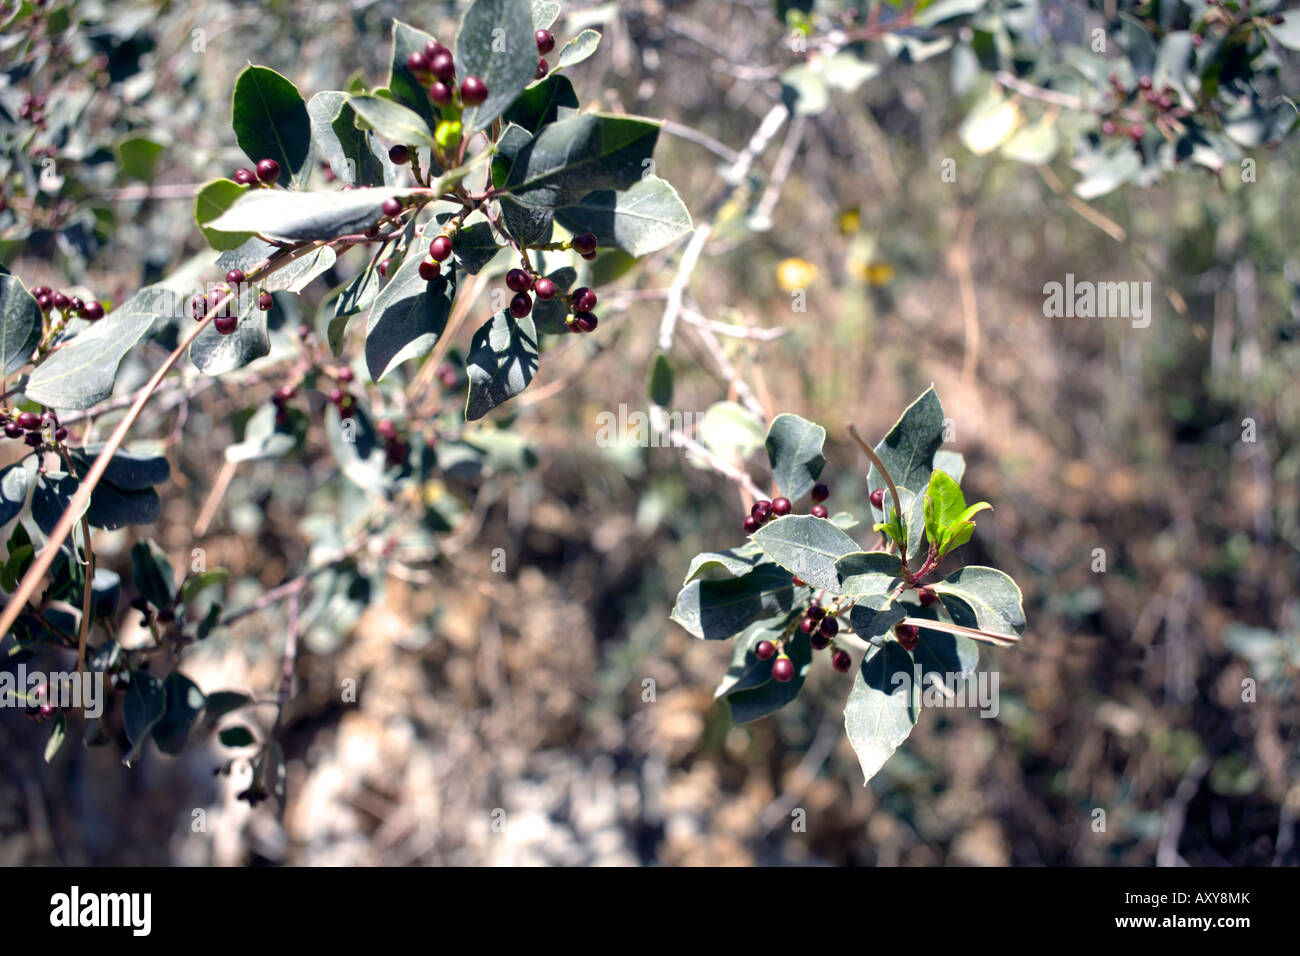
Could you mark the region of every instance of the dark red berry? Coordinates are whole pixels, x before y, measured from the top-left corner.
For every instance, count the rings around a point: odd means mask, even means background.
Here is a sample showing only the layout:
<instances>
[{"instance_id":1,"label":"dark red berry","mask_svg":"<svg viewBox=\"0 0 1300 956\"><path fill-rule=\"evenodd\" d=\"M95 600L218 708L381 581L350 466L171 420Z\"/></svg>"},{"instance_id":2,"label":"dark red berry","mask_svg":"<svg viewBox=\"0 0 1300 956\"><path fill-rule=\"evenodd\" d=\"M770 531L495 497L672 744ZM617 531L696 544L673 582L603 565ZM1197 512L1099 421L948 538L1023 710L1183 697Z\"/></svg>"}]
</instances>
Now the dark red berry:
<instances>
[{"instance_id":1,"label":"dark red berry","mask_svg":"<svg viewBox=\"0 0 1300 956\"><path fill-rule=\"evenodd\" d=\"M765 661L770 659L776 654L776 647L771 641L765 640L761 640L755 647L754 652L756 657L760 660Z\"/></svg>"},{"instance_id":2,"label":"dark red berry","mask_svg":"<svg viewBox=\"0 0 1300 956\"><path fill-rule=\"evenodd\" d=\"M30 294L34 297L38 297L42 295L52 295L53 291L50 287L42 285L34 287L30 290Z\"/></svg>"},{"instance_id":3,"label":"dark red berry","mask_svg":"<svg viewBox=\"0 0 1300 956\"><path fill-rule=\"evenodd\" d=\"M826 648L830 643L830 638L826 636L820 630L810 634L810 644L814 650L820 650Z\"/></svg>"},{"instance_id":4,"label":"dark red berry","mask_svg":"<svg viewBox=\"0 0 1300 956\"><path fill-rule=\"evenodd\" d=\"M93 322L102 318L105 314L103 305L98 300L92 300L85 304L81 311L85 319Z\"/></svg>"},{"instance_id":5,"label":"dark red berry","mask_svg":"<svg viewBox=\"0 0 1300 956\"><path fill-rule=\"evenodd\" d=\"M815 503L819 503L825 501L829 495L829 488L824 484L819 483L814 486L811 492L811 500Z\"/></svg>"},{"instance_id":6,"label":"dark red berry","mask_svg":"<svg viewBox=\"0 0 1300 956\"><path fill-rule=\"evenodd\" d=\"M507 274L505 279L507 287L512 291L518 293L528 292L532 287L532 279L528 272L518 268L510 270Z\"/></svg>"},{"instance_id":7,"label":"dark red berry","mask_svg":"<svg viewBox=\"0 0 1300 956\"><path fill-rule=\"evenodd\" d=\"M427 282L434 281L440 274L440 267L439 263L426 257L421 262L418 268L420 277Z\"/></svg>"},{"instance_id":8,"label":"dark red berry","mask_svg":"<svg viewBox=\"0 0 1300 956\"><path fill-rule=\"evenodd\" d=\"M430 87L428 93L429 99L436 105L441 107L451 104L453 97L453 91L447 84L440 81L435 81Z\"/></svg>"},{"instance_id":9,"label":"dark red berry","mask_svg":"<svg viewBox=\"0 0 1300 956\"><path fill-rule=\"evenodd\" d=\"M406 62L407 68L413 73L419 74L428 73L430 70L430 58L427 57L424 51L416 51L409 55Z\"/></svg>"},{"instance_id":10,"label":"dark red berry","mask_svg":"<svg viewBox=\"0 0 1300 956\"><path fill-rule=\"evenodd\" d=\"M469 106L479 106L487 99L488 93L487 86L481 78L472 75L465 78L461 85L461 98L464 105Z\"/></svg>"},{"instance_id":11,"label":"dark red berry","mask_svg":"<svg viewBox=\"0 0 1300 956\"><path fill-rule=\"evenodd\" d=\"M430 245L429 254L432 258L438 261L444 261L452 254L452 240L446 236L438 236L432 240Z\"/></svg>"},{"instance_id":12,"label":"dark red berry","mask_svg":"<svg viewBox=\"0 0 1300 956\"><path fill-rule=\"evenodd\" d=\"M401 201L395 197L389 197L382 202L381 209L384 215L391 217L395 217L401 214L404 207Z\"/></svg>"},{"instance_id":13,"label":"dark red berry","mask_svg":"<svg viewBox=\"0 0 1300 956\"><path fill-rule=\"evenodd\" d=\"M238 317L233 315L219 315L214 318L214 325L218 332L223 335L229 335L235 332L238 325Z\"/></svg>"},{"instance_id":14,"label":"dark red berry","mask_svg":"<svg viewBox=\"0 0 1300 956\"><path fill-rule=\"evenodd\" d=\"M752 516L746 516L743 523L744 530L747 534L751 534L758 530L759 524Z\"/></svg>"},{"instance_id":15,"label":"dark red berry","mask_svg":"<svg viewBox=\"0 0 1300 956\"><path fill-rule=\"evenodd\" d=\"M251 170L244 168L240 168L235 171L232 177L234 182L240 185L251 185L257 181L257 174Z\"/></svg>"},{"instance_id":16,"label":"dark red berry","mask_svg":"<svg viewBox=\"0 0 1300 956\"><path fill-rule=\"evenodd\" d=\"M276 393L276 401L282 404L287 402L294 398L296 391L295 387L286 383L280 387Z\"/></svg>"},{"instance_id":17,"label":"dark red berry","mask_svg":"<svg viewBox=\"0 0 1300 956\"><path fill-rule=\"evenodd\" d=\"M800 620L800 630L807 634L811 634L818 626L818 621L810 616L806 616Z\"/></svg>"},{"instance_id":18,"label":"dark red berry","mask_svg":"<svg viewBox=\"0 0 1300 956\"><path fill-rule=\"evenodd\" d=\"M827 616L821 621L820 628L821 634L828 638L834 637L838 633L839 627L838 621L835 617Z\"/></svg>"},{"instance_id":19,"label":"dark red berry","mask_svg":"<svg viewBox=\"0 0 1300 956\"><path fill-rule=\"evenodd\" d=\"M32 432L27 434L24 440L26 444L34 448L39 447L43 444L43 438L39 432Z\"/></svg>"},{"instance_id":20,"label":"dark red berry","mask_svg":"<svg viewBox=\"0 0 1300 956\"><path fill-rule=\"evenodd\" d=\"M904 649L910 652L914 650L919 643L919 629L916 625L898 624L895 629L895 633L900 644Z\"/></svg>"},{"instance_id":21,"label":"dark red berry","mask_svg":"<svg viewBox=\"0 0 1300 956\"><path fill-rule=\"evenodd\" d=\"M434 57L443 54L450 55L450 50L436 40L431 40L426 43L424 50L425 57L431 62Z\"/></svg>"},{"instance_id":22,"label":"dark red berry","mask_svg":"<svg viewBox=\"0 0 1300 956\"><path fill-rule=\"evenodd\" d=\"M774 661L772 668L772 676L774 680L782 683L786 683L792 680L794 676L794 665L788 656L783 654Z\"/></svg>"},{"instance_id":23,"label":"dark red berry","mask_svg":"<svg viewBox=\"0 0 1300 956\"><path fill-rule=\"evenodd\" d=\"M258 298L258 308L263 311L270 311L273 305L273 296L268 292L262 292Z\"/></svg>"},{"instance_id":24,"label":"dark red berry","mask_svg":"<svg viewBox=\"0 0 1300 956\"><path fill-rule=\"evenodd\" d=\"M806 616L815 620L820 620L824 618L826 614L825 608L813 601L807 609Z\"/></svg>"},{"instance_id":25,"label":"dark red berry","mask_svg":"<svg viewBox=\"0 0 1300 956\"><path fill-rule=\"evenodd\" d=\"M792 502L787 498L781 497L772 500L772 514L777 517L786 515L790 513L792 509Z\"/></svg>"},{"instance_id":26,"label":"dark red berry","mask_svg":"<svg viewBox=\"0 0 1300 956\"><path fill-rule=\"evenodd\" d=\"M396 437L397 433L397 426L391 420L383 419L378 422L376 426L377 432L384 438L390 440Z\"/></svg>"},{"instance_id":27,"label":"dark red berry","mask_svg":"<svg viewBox=\"0 0 1300 956\"><path fill-rule=\"evenodd\" d=\"M572 240L572 248L584 256L595 252L597 248L597 238L592 234L588 233L584 233L575 236Z\"/></svg>"},{"instance_id":28,"label":"dark red berry","mask_svg":"<svg viewBox=\"0 0 1300 956\"><path fill-rule=\"evenodd\" d=\"M828 518L828 509L823 505L817 504L810 507L810 513L813 517L822 518Z\"/></svg>"},{"instance_id":29,"label":"dark red berry","mask_svg":"<svg viewBox=\"0 0 1300 956\"><path fill-rule=\"evenodd\" d=\"M583 311L588 312L593 311L597 304L598 299L596 293L587 287L581 287L572 293L572 303L574 311Z\"/></svg>"},{"instance_id":30,"label":"dark red berry","mask_svg":"<svg viewBox=\"0 0 1300 956\"><path fill-rule=\"evenodd\" d=\"M1150 90L1153 84L1150 76L1143 75L1139 78L1138 83L1139 87L1143 90Z\"/></svg>"},{"instance_id":31,"label":"dark red berry","mask_svg":"<svg viewBox=\"0 0 1300 956\"><path fill-rule=\"evenodd\" d=\"M536 279L534 286L534 291L539 299L546 300L552 299L556 293L556 287L553 281L544 277Z\"/></svg>"},{"instance_id":32,"label":"dark red berry","mask_svg":"<svg viewBox=\"0 0 1300 956\"><path fill-rule=\"evenodd\" d=\"M345 384L349 384L353 382L355 377L352 369L348 366L342 366L337 369L336 376L337 380Z\"/></svg>"},{"instance_id":33,"label":"dark red berry","mask_svg":"<svg viewBox=\"0 0 1300 956\"><path fill-rule=\"evenodd\" d=\"M267 158L259 161L256 168L257 179L266 184L272 184L278 180L280 173L280 166L278 162L272 159Z\"/></svg>"},{"instance_id":34,"label":"dark red berry","mask_svg":"<svg viewBox=\"0 0 1300 956\"><path fill-rule=\"evenodd\" d=\"M343 402L346 396L343 390L337 387L335 387L329 392L327 397L329 402L337 406Z\"/></svg>"},{"instance_id":35,"label":"dark red berry","mask_svg":"<svg viewBox=\"0 0 1300 956\"><path fill-rule=\"evenodd\" d=\"M598 324L598 320L595 314L587 312L575 313L575 325L581 332L588 333L594 331Z\"/></svg>"},{"instance_id":36,"label":"dark red berry","mask_svg":"<svg viewBox=\"0 0 1300 956\"><path fill-rule=\"evenodd\" d=\"M14 422L21 428L25 430L38 429L41 424L41 416L32 412L22 412L17 415Z\"/></svg>"},{"instance_id":37,"label":"dark red berry","mask_svg":"<svg viewBox=\"0 0 1300 956\"><path fill-rule=\"evenodd\" d=\"M196 296L191 301L191 314L196 321L201 319L205 316L207 308L205 296Z\"/></svg>"},{"instance_id":38,"label":"dark red berry","mask_svg":"<svg viewBox=\"0 0 1300 956\"><path fill-rule=\"evenodd\" d=\"M922 606L930 606L936 603L939 599L936 593L928 589L918 590L918 597Z\"/></svg>"},{"instance_id":39,"label":"dark red berry","mask_svg":"<svg viewBox=\"0 0 1300 956\"><path fill-rule=\"evenodd\" d=\"M378 270L381 277L386 277L391 259L384 259L379 263Z\"/></svg>"},{"instance_id":40,"label":"dark red berry","mask_svg":"<svg viewBox=\"0 0 1300 956\"><path fill-rule=\"evenodd\" d=\"M51 295L45 294L41 294L35 298L39 308L43 311L49 311L53 304Z\"/></svg>"},{"instance_id":41,"label":"dark red berry","mask_svg":"<svg viewBox=\"0 0 1300 956\"><path fill-rule=\"evenodd\" d=\"M4 432L7 437L11 439L15 439L21 437L24 433L23 429L13 422L7 422L4 426Z\"/></svg>"},{"instance_id":42,"label":"dark red berry","mask_svg":"<svg viewBox=\"0 0 1300 956\"><path fill-rule=\"evenodd\" d=\"M870 501L873 507L879 509L883 508L885 489L881 488L878 488L870 492Z\"/></svg>"},{"instance_id":43,"label":"dark red berry","mask_svg":"<svg viewBox=\"0 0 1300 956\"><path fill-rule=\"evenodd\" d=\"M68 436L68 432L67 428L61 426L54 430L53 436L56 441L61 442L65 440Z\"/></svg>"},{"instance_id":44,"label":"dark red berry","mask_svg":"<svg viewBox=\"0 0 1300 956\"><path fill-rule=\"evenodd\" d=\"M832 655L831 662L835 670L841 673L847 673L851 666L851 657L845 650L838 650Z\"/></svg>"},{"instance_id":45,"label":"dark red berry","mask_svg":"<svg viewBox=\"0 0 1300 956\"><path fill-rule=\"evenodd\" d=\"M765 522L770 518L773 509L771 501L765 500L759 500L752 505L751 513L758 521Z\"/></svg>"},{"instance_id":46,"label":"dark red berry","mask_svg":"<svg viewBox=\"0 0 1300 956\"><path fill-rule=\"evenodd\" d=\"M537 66L534 77L534 80L542 80L549 72L549 62L543 57L539 57Z\"/></svg>"},{"instance_id":47,"label":"dark red berry","mask_svg":"<svg viewBox=\"0 0 1300 956\"><path fill-rule=\"evenodd\" d=\"M69 311L73 314L79 314L85 309L85 302L79 297L73 296L69 302Z\"/></svg>"},{"instance_id":48,"label":"dark red berry","mask_svg":"<svg viewBox=\"0 0 1300 956\"><path fill-rule=\"evenodd\" d=\"M591 261L595 259L597 255L596 251L593 251L589 253L582 253L581 255L584 260Z\"/></svg>"},{"instance_id":49,"label":"dark red berry","mask_svg":"<svg viewBox=\"0 0 1300 956\"><path fill-rule=\"evenodd\" d=\"M428 70L440 81L449 85L453 83L455 76L455 64L450 52L444 52L436 55L428 61Z\"/></svg>"},{"instance_id":50,"label":"dark red berry","mask_svg":"<svg viewBox=\"0 0 1300 956\"><path fill-rule=\"evenodd\" d=\"M51 297L53 306L60 311L66 311L70 301L66 294L62 292L54 292Z\"/></svg>"},{"instance_id":51,"label":"dark red berry","mask_svg":"<svg viewBox=\"0 0 1300 956\"><path fill-rule=\"evenodd\" d=\"M543 29L537 29L534 34L539 54L544 56L552 51L555 45L555 37L549 30Z\"/></svg>"},{"instance_id":52,"label":"dark red berry","mask_svg":"<svg viewBox=\"0 0 1300 956\"><path fill-rule=\"evenodd\" d=\"M532 300L526 293L519 293L512 298L509 304L509 310L512 315L517 318L521 318L528 315L532 309Z\"/></svg>"}]
</instances>

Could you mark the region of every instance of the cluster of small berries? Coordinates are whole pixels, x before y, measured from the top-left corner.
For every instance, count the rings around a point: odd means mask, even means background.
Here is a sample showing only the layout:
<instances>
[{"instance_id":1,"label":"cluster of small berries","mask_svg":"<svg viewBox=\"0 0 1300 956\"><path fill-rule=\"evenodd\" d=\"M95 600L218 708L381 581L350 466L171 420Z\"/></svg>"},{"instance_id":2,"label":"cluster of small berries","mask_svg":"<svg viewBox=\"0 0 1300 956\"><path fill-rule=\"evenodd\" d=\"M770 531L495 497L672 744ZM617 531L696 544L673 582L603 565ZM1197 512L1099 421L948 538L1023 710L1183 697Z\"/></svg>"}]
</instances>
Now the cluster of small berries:
<instances>
[{"instance_id":1,"label":"cluster of small berries","mask_svg":"<svg viewBox=\"0 0 1300 956\"><path fill-rule=\"evenodd\" d=\"M398 426L390 419L381 419L376 424L376 431L384 441L386 462L390 466L399 466L405 463L410 453L410 444L400 437Z\"/></svg>"},{"instance_id":2,"label":"cluster of small berries","mask_svg":"<svg viewBox=\"0 0 1300 956\"><path fill-rule=\"evenodd\" d=\"M772 500L760 500L754 503L748 516L744 519L743 528L747 534L752 534L769 521L790 514L792 510L792 503L787 497L779 497ZM809 512L812 517L827 518L830 512L822 503L830 496L828 486L819 483L812 488L811 497L814 503Z\"/></svg>"},{"instance_id":3,"label":"cluster of small berries","mask_svg":"<svg viewBox=\"0 0 1300 956\"><path fill-rule=\"evenodd\" d=\"M68 436L67 429L59 425L57 415L53 410L46 410L42 415L32 412L21 412L14 415L7 410L0 409L0 418L5 436L11 439L23 438L26 444L34 448L41 448L45 443L44 431L47 426L53 426L52 437L57 444L63 442Z\"/></svg>"},{"instance_id":4,"label":"cluster of small berries","mask_svg":"<svg viewBox=\"0 0 1300 956\"><path fill-rule=\"evenodd\" d=\"M238 326L238 317L237 310L232 310L231 305L235 301L237 288L248 279L242 269L234 268L226 273L226 285L212 287L206 295L197 295L190 301L191 315L197 321L201 321L210 310L221 307L212 324L221 335L233 334ZM263 289L258 296L257 304L260 311L269 312L273 305L273 296Z\"/></svg>"},{"instance_id":5,"label":"cluster of small berries","mask_svg":"<svg viewBox=\"0 0 1300 956\"><path fill-rule=\"evenodd\" d=\"M1151 76L1142 75L1138 81L1139 99L1154 107L1157 117L1167 115L1177 109L1178 103L1176 90L1168 84L1161 91L1155 91ZM1140 142L1145 135L1146 127L1140 123L1126 124L1117 119L1114 111L1104 113L1100 131L1106 136L1125 135L1136 143ZM1130 92L1117 74L1112 73L1109 77L1109 81L1118 100L1123 103L1129 99Z\"/></svg>"},{"instance_id":6,"label":"cluster of small berries","mask_svg":"<svg viewBox=\"0 0 1300 956\"><path fill-rule=\"evenodd\" d=\"M44 131L47 127L45 119L45 106L46 100L43 95L30 93L25 95L19 108L19 117L29 121L40 129Z\"/></svg>"},{"instance_id":7,"label":"cluster of small berries","mask_svg":"<svg viewBox=\"0 0 1300 956\"><path fill-rule=\"evenodd\" d=\"M31 697L35 699L29 703L24 712L29 719L40 721L52 715L59 709L53 703L46 684L42 683L33 689Z\"/></svg>"},{"instance_id":8,"label":"cluster of small berries","mask_svg":"<svg viewBox=\"0 0 1300 956\"><path fill-rule=\"evenodd\" d=\"M70 296L61 291L54 290L47 286L37 286L30 291L42 312L48 312L55 309L65 316L78 316L92 322L103 318L105 311L102 303L96 300L85 302L80 297Z\"/></svg>"},{"instance_id":9,"label":"cluster of small berries","mask_svg":"<svg viewBox=\"0 0 1300 956\"><path fill-rule=\"evenodd\" d=\"M281 171L278 162L272 159L266 158L257 162L255 171L245 168L237 169L232 176L233 181L241 185L249 186L259 184L270 187L278 180Z\"/></svg>"},{"instance_id":10,"label":"cluster of small berries","mask_svg":"<svg viewBox=\"0 0 1300 956\"><path fill-rule=\"evenodd\" d=\"M141 612L140 627L147 627L154 620L161 624L169 624L175 621L176 613L172 606L165 607L155 610L143 596L137 595L130 602L132 608Z\"/></svg>"},{"instance_id":11,"label":"cluster of small berries","mask_svg":"<svg viewBox=\"0 0 1300 956\"><path fill-rule=\"evenodd\" d=\"M327 393L327 400L338 409L340 418L345 419L351 418L355 410L355 399L346 391L346 386L354 382L354 374L351 368L347 366L340 366L332 372L338 384Z\"/></svg>"}]
</instances>

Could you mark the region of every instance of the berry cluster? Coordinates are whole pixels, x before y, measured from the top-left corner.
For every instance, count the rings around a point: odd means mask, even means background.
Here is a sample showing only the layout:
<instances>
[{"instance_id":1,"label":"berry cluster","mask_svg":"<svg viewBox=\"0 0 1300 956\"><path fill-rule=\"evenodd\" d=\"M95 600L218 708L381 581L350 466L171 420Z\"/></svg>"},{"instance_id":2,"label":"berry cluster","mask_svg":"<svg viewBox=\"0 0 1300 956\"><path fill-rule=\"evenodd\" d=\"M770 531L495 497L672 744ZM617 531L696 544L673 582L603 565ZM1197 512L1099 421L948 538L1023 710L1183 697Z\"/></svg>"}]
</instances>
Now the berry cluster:
<instances>
[{"instance_id":1,"label":"berry cluster","mask_svg":"<svg viewBox=\"0 0 1300 956\"><path fill-rule=\"evenodd\" d=\"M47 426L52 427L52 438L55 443L62 443L68 436L67 429L59 425L57 414L52 410L47 410L42 414L31 412L22 412L15 414L0 408L0 418L5 436L11 439L23 438L26 444L33 448L42 448L46 443L44 432Z\"/></svg>"},{"instance_id":2,"label":"berry cluster","mask_svg":"<svg viewBox=\"0 0 1300 956\"><path fill-rule=\"evenodd\" d=\"M45 105L46 101L43 95L29 93L25 95L19 109L19 117L29 121L41 130L45 130L47 126L45 119Z\"/></svg>"},{"instance_id":3,"label":"berry cluster","mask_svg":"<svg viewBox=\"0 0 1300 956\"><path fill-rule=\"evenodd\" d=\"M195 296L190 303L192 317L197 321L201 321L210 310L222 307L213 320L213 325L220 334L226 335L233 334L238 327L238 311L231 308L231 304L238 299L237 288L246 281L247 277L241 269L233 268L226 273L226 285L213 286L207 293ZM256 304L261 311L269 312L273 305L273 297L268 291L260 290Z\"/></svg>"},{"instance_id":4,"label":"berry cluster","mask_svg":"<svg viewBox=\"0 0 1300 956\"><path fill-rule=\"evenodd\" d=\"M336 407L341 419L351 418L355 410L355 400L345 388L354 381L354 374L351 368L347 366L340 366L334 370L334 377L339 384L330 390L327 395L328 401Z\"/></svg>"},{"instance_id":5,"label":"berry cluster","mask_svg":"<svg viewBox=\"0 0 1300 956\"><path fill-rule=\"evenodd\" d=\"M426 256L419 265L419 276L427 282L431 282L439 277L441 270L441 263L446 261L452 255L453 245L451 237L444 232L433 239Z\"/></svg>"},{"instance_id":6,"label":"berry cluster","mask_svg":"<svg viewBox=\"0 0 1300 956\"><path fill-rule=\"evenodd\" d=\"M83 301L80 297L70 296L63 292L54 290L47 286L37 286L30 291L42 312L47 313L55 309L65 317L78 316L92 322L103 318L105 311L102 303L93 299L88 302Z\"/></svg>"},{"instance_id":7,"label":"berry cluster","mask_svg":"<svg viewBox=\"0 0 1300 956\"><path fill-rule=\"evenodd\" d=\"M232 176L233 181L241 185L251 186L257 184L270 187L278 180L280 173L280 166L276 160L265 158L256 163L256 171L245 168L237 169Z\"/></svg>"},{"instance_id":8,"label":"berry cluster","mask_svg":"<svg viewBox=\"0 0 1300 956\"><path fill-rule=\"evenodd\" d=\"M1141 123L1126 123L1119 115L1119 104L1126 104L1132 101L1146 104L1150 107L1152 119L1157 122L1177 116L1183 112L1178 104L1176 90L1168 84L1160 91L1155 91L1152 77L1144 75L1139 78L1136 91L1130 91L1117 74L1112 73L1108 78L1116 98L1116 105L1102 114L1101 133L1107 136L1125 135L1136 144L1141 142L1146 132L1146 127Z\"/></svg>"},{"instance_id":9,"label":"berry cluster","mask_svg":"<svg viewBox=\"0 0 1300 956\"><path fill-rule=\"evenodd\" d=\"M399 436L399 429L394 421L387 419L382 419L376 423L376 431L385 442L385 456L388 466L399 466L405 463L410 453L410 444Z\"/></svg>"},{"instance_id":10,"label":"berry cluster","mask_svg":"<svg viewBox=\"0 0 1300 956\"><path fill-rule=\"evenodd\" d=\"M746 534L752 534L769 521L790 514L792 510L792 503L788 498L779 497L772 500L760 500L754 503L748 516L744 519L743 527ZM829 497L829 488L824 484L819 483L814 486L811 493L813 504L809 512L812 517L827 518L830 513L823 503ZM796 583L800 583L796 577Z\"/></svg>"},{"instance_id":11,"label":"berry cluster","mask_svg":"<svg viewBox=\"0 0 1300 956\"><path fill-rule=\"evenodd\" d=\"M48 690L48 684L41 683L33 689L31 696L32 698L24 712L29 719L40 721L52 715L59 709L53 703Z\"/></svg>"},{"instance_id":12,"label":"berry cluster","mask_svg":"<svg viewBox=\"0 0 1300 956\"><path fill-rule=\"evenodd\" d=\"M831 663L835 670L841 673L847 673L851 666L851 656L846 650L835 645L834 639L839 632L838 605L833 605L829 610L823 607L817 599L813 597L798 624L799 630L808 635L810 644L814 651L831 648ZM793 663L785 652L785 641L784 636L775 643L768 640L760 641L755 647L755 656L764 661L777 657L772 666L772 678L781 683L789 682L795 676ZM806 586L798 577L794 577L794 583L798 586Z\"/></svg>"}]
</instances>

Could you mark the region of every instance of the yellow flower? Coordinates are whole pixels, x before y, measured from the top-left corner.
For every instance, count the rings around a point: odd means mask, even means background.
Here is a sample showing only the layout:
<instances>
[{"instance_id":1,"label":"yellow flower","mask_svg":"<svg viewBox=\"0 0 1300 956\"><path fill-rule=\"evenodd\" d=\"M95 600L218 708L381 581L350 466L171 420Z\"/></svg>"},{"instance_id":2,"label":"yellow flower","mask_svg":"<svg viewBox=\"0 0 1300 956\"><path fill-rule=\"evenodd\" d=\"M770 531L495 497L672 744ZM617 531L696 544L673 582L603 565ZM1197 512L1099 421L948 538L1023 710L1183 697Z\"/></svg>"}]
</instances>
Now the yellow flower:
<instances>
[{"instance_id":1,"label":"yellow flower","mask_svg":"<svg viewBox=\"0 0 1300 956\"><path fill-rule=\"evenodd\" d=\"M777 281L783 291L789 292L806 287L816 280L820 270L813 264L800 258L788 258L780 263L777 268Z\"/></svg>"}]
</instances>

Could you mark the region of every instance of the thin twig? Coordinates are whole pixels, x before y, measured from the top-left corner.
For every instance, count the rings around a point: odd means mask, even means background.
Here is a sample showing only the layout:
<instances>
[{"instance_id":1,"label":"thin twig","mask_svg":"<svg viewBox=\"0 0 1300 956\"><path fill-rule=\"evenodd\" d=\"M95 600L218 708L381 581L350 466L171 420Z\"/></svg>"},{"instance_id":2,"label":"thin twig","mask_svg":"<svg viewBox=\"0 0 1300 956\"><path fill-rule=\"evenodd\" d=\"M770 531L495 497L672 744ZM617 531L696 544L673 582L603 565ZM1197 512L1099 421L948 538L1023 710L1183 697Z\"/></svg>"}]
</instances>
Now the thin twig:
<instances>
[{"instance_id":1,"label":"thin twig","mask_svg":"<svg viewBox=\"0 0 1300 956\"><path fill-rule=\"evenodd\" d=\"M871 461L878 471L883 475L889 490L899 517L899 523L903 540L899 545L903 566L906 570L907 564L907 555L906 550L907 532L904 515L897 489L890 473L876 454L860 436L854 425L850 423L848 430L851 436Z\"/></svg>"}]
</instances>

